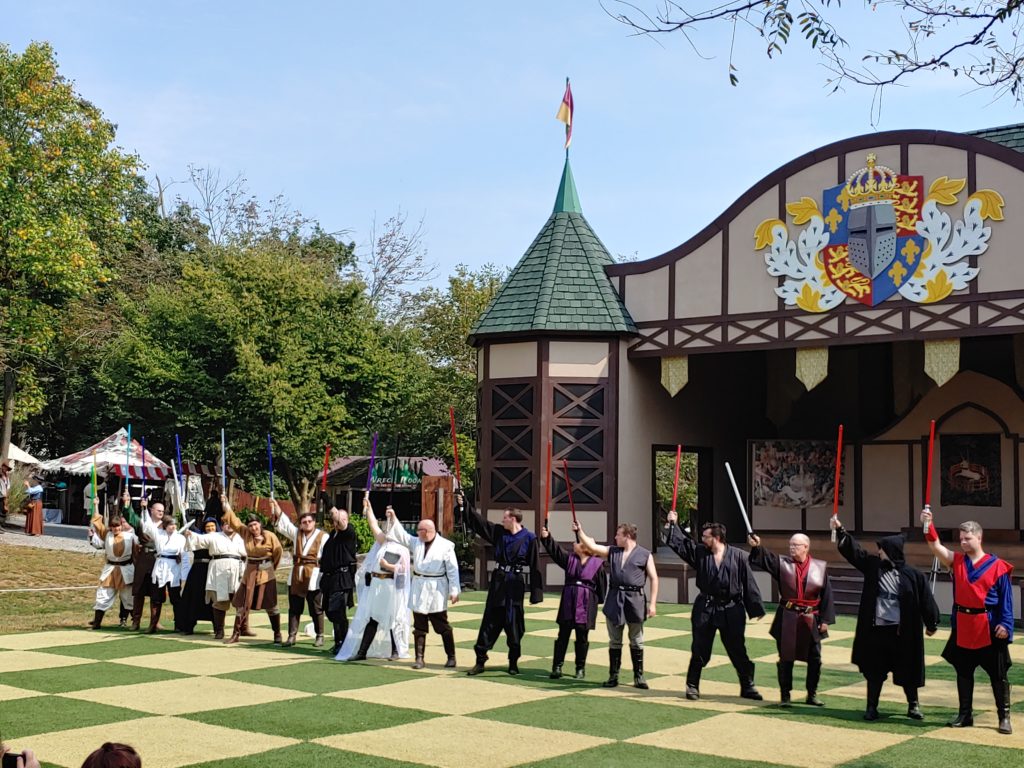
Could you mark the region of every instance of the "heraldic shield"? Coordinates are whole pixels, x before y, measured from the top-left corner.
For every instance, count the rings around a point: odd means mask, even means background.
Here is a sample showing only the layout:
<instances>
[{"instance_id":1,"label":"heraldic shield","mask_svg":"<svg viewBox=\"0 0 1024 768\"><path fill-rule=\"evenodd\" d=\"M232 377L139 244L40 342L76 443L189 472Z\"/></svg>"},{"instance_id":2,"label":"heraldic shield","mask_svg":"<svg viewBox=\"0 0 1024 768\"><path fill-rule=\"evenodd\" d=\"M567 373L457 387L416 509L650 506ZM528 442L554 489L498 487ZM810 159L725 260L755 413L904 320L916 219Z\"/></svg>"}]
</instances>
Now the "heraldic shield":
<instances>
[{"instance_id":1,"label":"heraldic shield","mask_svg":"<svg viewBox=\"0 0 1024 768\"><path fill-rule=\"evenodd\" d=\"M823 268L833 285L848 296L867 306L875 306L893 295L905 277L918 268L925 245L924 238L915 230L921 215L923 177L901 175L884 166L876 165L874 154L867 156L867 166L852 174L845 184L825 189L822 196L822 209L829 234L829 243L822 251Z\"/></svg>"}]
</instances>

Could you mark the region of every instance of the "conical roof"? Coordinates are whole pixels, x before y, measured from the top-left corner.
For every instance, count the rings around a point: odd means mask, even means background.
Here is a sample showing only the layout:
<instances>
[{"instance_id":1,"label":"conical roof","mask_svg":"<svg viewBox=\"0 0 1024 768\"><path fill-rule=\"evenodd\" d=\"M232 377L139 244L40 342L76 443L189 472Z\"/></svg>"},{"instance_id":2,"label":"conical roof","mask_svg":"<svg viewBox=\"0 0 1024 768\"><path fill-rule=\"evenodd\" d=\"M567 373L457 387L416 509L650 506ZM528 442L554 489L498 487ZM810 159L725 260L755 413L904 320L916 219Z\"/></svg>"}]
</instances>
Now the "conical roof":
<instances>
[{"instance_id":1,"label":"conical roof","mask_svg":"<svg viewBox=\"0 0 1024 768\"><path fill-rule=\"evenodd\" d=\"M569 162L566 160L553 212L536 238L493 299L471 332L469 342L475 345L484 338L497 335L548 332L580 334L635 334L636 326L603 269L614 261L583 215Z\"/></svg>"}]
</instances>

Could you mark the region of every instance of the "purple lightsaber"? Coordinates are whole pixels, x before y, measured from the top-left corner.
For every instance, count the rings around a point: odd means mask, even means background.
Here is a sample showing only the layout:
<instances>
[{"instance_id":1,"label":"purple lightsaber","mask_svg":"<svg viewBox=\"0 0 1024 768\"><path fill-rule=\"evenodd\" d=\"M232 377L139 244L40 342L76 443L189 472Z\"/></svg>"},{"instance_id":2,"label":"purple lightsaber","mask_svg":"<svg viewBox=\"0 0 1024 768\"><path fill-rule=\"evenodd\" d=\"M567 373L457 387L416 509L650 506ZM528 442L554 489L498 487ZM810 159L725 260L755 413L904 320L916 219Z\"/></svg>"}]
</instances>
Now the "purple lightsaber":
<instances>
[{"instance_id":1,"label":"purple lightsaber","mask_svg":"<svg viewBox=\"0 0 1024 768\"><path fill-rule=\"evenodd\" d=\"M368 493L372 488L372 479L375 462L378 438L378 434L376 431L373 436L371 455L368 468L366 490Z\"/></svg>"}]
</instances>

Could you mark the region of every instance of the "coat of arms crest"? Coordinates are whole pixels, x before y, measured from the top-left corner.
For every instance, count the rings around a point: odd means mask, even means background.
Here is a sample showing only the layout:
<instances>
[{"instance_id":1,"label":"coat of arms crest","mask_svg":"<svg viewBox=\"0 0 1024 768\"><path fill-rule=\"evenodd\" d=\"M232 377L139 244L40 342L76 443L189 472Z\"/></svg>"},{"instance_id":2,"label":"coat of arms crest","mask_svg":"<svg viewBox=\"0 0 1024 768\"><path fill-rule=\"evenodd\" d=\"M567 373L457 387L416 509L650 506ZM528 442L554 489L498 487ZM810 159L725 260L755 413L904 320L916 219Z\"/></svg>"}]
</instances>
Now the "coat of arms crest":
<instances>
[{"instance_id":1,"label":"coat of arms crest","mask_svg":"<svg viewBox=\"0 0 1024 768\"><path fill-rule=\"evenodd\" d=\"M983 223L987 220L1002 221L1004 200L997 191L985 188L967 196L963 219L952 223L949 215L938 207L956 205L967 180L942 177L935 179L924 194L924 177L899 174L878 162L874 153L867 156L867 165L851 175L845 183L822 190L821 207L809 196L785 206L795 226L807 225L792 242L785 222L776 218L763 221L755 231L755 249L763 249L769 275L787 278L775 291L785 302L810 312L826 312L849 298L874 307L897 293L918 303L934 303L963 288L978 275L978 267L971 267L968 258L986 252L992 229Z\"/></svg>"}]
</instances>

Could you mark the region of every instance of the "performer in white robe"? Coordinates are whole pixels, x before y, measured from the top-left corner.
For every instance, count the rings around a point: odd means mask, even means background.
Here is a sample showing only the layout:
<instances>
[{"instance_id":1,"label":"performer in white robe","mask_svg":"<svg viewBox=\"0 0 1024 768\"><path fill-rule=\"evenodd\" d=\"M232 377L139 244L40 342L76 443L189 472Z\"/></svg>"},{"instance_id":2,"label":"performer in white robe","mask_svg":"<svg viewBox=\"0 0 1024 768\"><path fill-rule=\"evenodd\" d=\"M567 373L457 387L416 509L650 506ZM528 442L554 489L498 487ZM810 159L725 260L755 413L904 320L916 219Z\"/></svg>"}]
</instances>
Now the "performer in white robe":
<instances>
[{"instance_id":1,"label":"performer in white robe","mask_svg":"<svg viewBox=\"0 0 1024 768\"><path fill-rule=\"evenodd\" d=\"M392 507L388 506L386 512L389 529L394 532L394 538L410 550L412 557L412 573L409 605L413 613L413 634L415 650L414 670L425 667L424 659L426 638L429 625L441 636L447 657L445 668L456 667L454 633L448 621L447 612L448 600L453 604L458 602L460 590L458 562L453 543L437 533L434 522L429 519L420 520L417 525L417 536L413 537L401 526ZM371 530L376 526L376 521L371 517Z\"/></svg>"},{"instance_id":2,"label":"performer in white robe","mask_svg":"<svg viewBox=\"0 0 1024 768\"><path fill-rule=\"evenodd\" d=\"M408 658L408 643L410 626L409 609L410 564L409 550L398 541L396 532L393 527L386 532L382 531L356 573L357 608L345 640L335 659L340 661L362 660L368 657L393 659ZM364 511L369 519L374 517L367 496L364 500Z\"/></svg>"},{"instance_id":3,"label":"performer in white robe","mask_svg":"<svg viewBox=\"0 0 1024 768\"><path fill-rule=\"evenodd\" d=\"M230 607L231 600L240 583L246 557L245 541L227 525L222 523L221 531L209 534L196 534L189 530L186 534L189 550L205 549L210 553L210 560L206 584L206 602L213 605L214 639L223 639L226 613Z\"/></svg>"},{"instance_id":4,"label":"performer in white robe","mask_svg":"<svg viewBox=\"0 0 1024 768\"><path fill-rule=\"evenodd\" d=\"M94 501L94 512L91 523L103 545L106 562L101 572L94 605L94 620L88 625L95 629L99 629L105 612L113 606L115 600L119 595L123 604L130 610L133 604L132 583L134 576L134 567L132 563L132 546L135 542L135 534L130 530L123 530L121 517L115 514L110 520L109 528L104 522L98 511L98 502Z\"/></svg>"},{"instance_id":5,"label":"performer in white robe","mask_svg":"<svg viewBox=\"0 0 1024 768\"><path fill-rule=\"evenodd\" d=\"M179 630L178 610L180 601L181 583L187 575L189 557L190 553L186 551L186 541L184 536L178 532L175 518L170 515L164 515L159 526L147 515L142 515L142 524L144 532L154 544L156 555L151 577L153 586L150 591L151 607L149 634L157 632L162 607L169 595L173 610L175 631Z\"/></svg>"}]
</instances>

